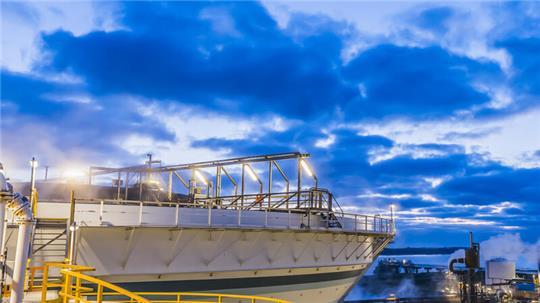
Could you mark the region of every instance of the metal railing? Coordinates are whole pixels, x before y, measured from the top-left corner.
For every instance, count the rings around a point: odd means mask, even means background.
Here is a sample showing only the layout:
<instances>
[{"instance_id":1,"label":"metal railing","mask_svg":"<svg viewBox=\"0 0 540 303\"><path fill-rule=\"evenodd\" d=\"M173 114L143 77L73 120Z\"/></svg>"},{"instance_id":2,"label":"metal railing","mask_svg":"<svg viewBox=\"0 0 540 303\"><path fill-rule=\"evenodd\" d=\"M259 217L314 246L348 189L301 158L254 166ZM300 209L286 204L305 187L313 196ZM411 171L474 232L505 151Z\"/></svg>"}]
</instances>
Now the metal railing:
<instances>
[{"instance_id":1,"label":"metal railing","mask_svg":"<svg viewBox=\"0 0 540 303\"><path fill-rule=\"evenodd\" d=\"M304 230L308 229L317 230L326 230L336 232L342 232L395 234L394 220L381 216L375 216L331 211L326 208L269 207L265 202L256 208L250 205L235 202L233 196L229 197L219 197L223 200L219 205L216 198L202 198L194 203L117 200L77 199L76 204L78 208L76 216L79 225L91 225L148 226L187 227L246 228L258 228ZM43 204L56 201L43 201ZM300 195L309 195L308 191ZM89 209L88 205L96 205ZM302 202L307 206L307 202ZM279 192L276 196L280 196Z\"/></svg>"},{"instance_id":2,"label":"metal railing","mask_svg":"<svg viewBox=\"0 0 540 303\"><path fill-rule=\"evenodd\" d=\"M94 271L92 267L59 263L46 263L40 267L29 268L31 285L29 288L33 290L41 289L41 303L47 303L47 290L54 289L59 289L58 294L60 298L60 302L66 303L70 302L81 303L99 303L106 302L129 303L215 303L235 302L264 303L290 303L287 301L279 299L245 295L235 295L219 293L172 292L132 292L113 284L91 276L81 273L87 271ZM62 277L60 282L50 282L48 274L51 268L59 269ZM34 278L38 271L43 271L43 277L38 285L38 280Z\"/></svg>"}]
</instances>

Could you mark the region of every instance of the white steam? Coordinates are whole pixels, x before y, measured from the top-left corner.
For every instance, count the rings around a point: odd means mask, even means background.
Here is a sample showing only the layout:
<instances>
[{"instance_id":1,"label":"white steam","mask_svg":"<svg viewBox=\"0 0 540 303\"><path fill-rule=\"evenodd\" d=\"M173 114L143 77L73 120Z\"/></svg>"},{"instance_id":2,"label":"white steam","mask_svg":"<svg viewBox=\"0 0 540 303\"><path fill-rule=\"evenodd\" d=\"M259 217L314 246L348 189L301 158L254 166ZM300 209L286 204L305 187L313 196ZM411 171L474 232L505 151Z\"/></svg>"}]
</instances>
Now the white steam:
<instances>
[{"instance_id":1,"label":"white steam","mask_svg":"<svg viewBox=\"0 0 540 303\"><path fill-rule=\"evenodd\" d=\"M486 262L495 258L503 258L516 263L516 267L520 269L537 269L540 264L540 239L535 243L528 243L523 241L519 233L511 234L511 232L490 237L489 239L480 243L480 257L481 266L484 267ZM449 262L453 259L465 257L465 249L459 249L450 255L448 262Z\"/></svg>"},{"instance_id":2,"label":"white steam","mask_svg":"<svg viewBox=\"0 0 540 303\"><path fill-rule=\"evenodd\" d=\"M516 262L516 267L524 269L536 269L540 258L540 239L535 243L529 243L522 241L519 233L514 234L506 233L491 237L487 240L480 243L481 260L482 264L491 259L496 258L504 258L510 261Z\"/></svg>"}]
</instances>

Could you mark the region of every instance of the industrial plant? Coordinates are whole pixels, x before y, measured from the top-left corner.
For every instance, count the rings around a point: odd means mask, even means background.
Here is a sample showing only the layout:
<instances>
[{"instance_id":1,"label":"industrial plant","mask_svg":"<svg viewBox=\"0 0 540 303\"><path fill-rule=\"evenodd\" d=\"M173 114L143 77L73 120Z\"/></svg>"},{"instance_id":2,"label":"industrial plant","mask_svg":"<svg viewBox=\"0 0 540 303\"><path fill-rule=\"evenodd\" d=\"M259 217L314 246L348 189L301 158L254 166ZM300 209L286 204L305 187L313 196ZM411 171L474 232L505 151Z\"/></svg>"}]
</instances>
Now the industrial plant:
<instances>
[{"instance_id":1,"label":"industrial plant","mask_svg":"<svg viewBox=\"0 0 540 303\"><path fill-rule=\"evenodd\" d=\"M3 299L11 303L32 302L128 302L132 303L231 302L340 302L363 275L382 250L394 239L396 232L392 210L386 214L376 216L344 212L331 191L323 187L309 161L309 154L293 152L172 165L164 165L150 156L144 165L124 167L90 167L84 178L43 179L36 176L37 160L31 161L31 182L7 182L8 171L0 173L1 197L0 219L6 224L1 225Z\"/></svg>"}]
</instances>

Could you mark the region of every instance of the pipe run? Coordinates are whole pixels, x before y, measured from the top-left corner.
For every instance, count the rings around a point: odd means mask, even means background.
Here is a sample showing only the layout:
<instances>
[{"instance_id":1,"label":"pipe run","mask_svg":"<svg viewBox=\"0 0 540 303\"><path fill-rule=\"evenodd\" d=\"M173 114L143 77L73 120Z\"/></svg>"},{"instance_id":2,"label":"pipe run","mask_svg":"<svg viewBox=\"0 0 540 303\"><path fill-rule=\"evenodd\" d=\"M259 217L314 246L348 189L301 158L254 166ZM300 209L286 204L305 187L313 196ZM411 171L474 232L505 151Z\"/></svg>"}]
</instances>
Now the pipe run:
<instances>
[{"instance_id":1,"label":"pipe run","mask_svg":"<svg viewBox=\"0 0 540 303\"><path fill-rule=\"evenodd\" d=\"M8 184L0 163L0 203L2 207L6 204L7 208L11 210L19 226L15 259L12 281L12 290L10 298L10 303L21 303L24 296L24 286L26 271L26 265L29 255L31 239L31 233L35 222L30 201L20 193L13 193L10 185ZM3 224L5 218L0 218ZM3 245L5 239L1 239ZM5 217L5 212L2 213Z\"/></svg>"},{"instance_id":2,"label":"pipe run","mask_svg":"<svg viewBox=\"0 0 540 303\"><path fill-rule=\"evenodd\" d=\"M26 265L29 255L31 237L31 233L35 222L32 211L30 201L19 193L15 193L12 200L6 205L13 213L19 226L14 268L12 282L12 291L10 299L10 303L21 303L24 295L24 285L26 270Z\"/></svg>"},{"instance_id":3,"label":"pipe run","mask_svg":"<svg viewBox=\"0 0 540 303\"><path fill-rule=\"evenodd\" d=\"M449 264L449 271L452 273L456 272L455 271L454 265L457 263L458 264L465 264L465 258L454 258L456 259L452 259Z\"/></svg>"}]
</instances>

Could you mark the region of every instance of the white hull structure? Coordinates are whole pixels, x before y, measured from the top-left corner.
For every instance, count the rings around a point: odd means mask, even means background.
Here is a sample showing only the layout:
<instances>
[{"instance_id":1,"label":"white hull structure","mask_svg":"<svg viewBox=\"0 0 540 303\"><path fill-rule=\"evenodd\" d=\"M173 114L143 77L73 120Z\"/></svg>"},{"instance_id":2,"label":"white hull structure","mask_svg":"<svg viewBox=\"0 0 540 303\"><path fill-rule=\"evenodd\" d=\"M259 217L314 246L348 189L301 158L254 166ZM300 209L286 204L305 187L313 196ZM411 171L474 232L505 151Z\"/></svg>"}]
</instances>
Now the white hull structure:
<instances>
[{"instance_id":1,"label":"white hull structure","mask_svg":"<svg viewBox=\"0 0 540 303\"><path fill-rule=\"evenodd\" d=\"M57 222L56 230L60 231L71 222L71 229L65 229L74 251L70 256L77 264L93 266L97 270L91 274L134 291L162 291L211 292L258 295L302 303L325 302L339 302L358 281L376 257L393 238L395 233L393 221L379 217L340 213L336 215L330 206L322 206L322 197L329 192L311 189L291 193L267 194L263 202L257 204L248 195L244 195L242 201L217 195L188 202L137 201L121 199L75 199L71 201L40 201L37 209L38 231L47 229L44 223L40 229L40 221ZM44 248L58 240L43 240L37 245L35 239L33 262L54 261L55 254ZM8 240L8 250L15 245L14 240Z\"/></svg>"}]
</instances>

